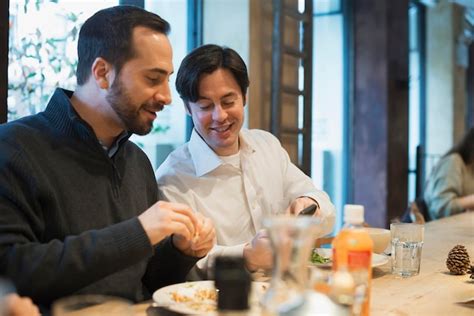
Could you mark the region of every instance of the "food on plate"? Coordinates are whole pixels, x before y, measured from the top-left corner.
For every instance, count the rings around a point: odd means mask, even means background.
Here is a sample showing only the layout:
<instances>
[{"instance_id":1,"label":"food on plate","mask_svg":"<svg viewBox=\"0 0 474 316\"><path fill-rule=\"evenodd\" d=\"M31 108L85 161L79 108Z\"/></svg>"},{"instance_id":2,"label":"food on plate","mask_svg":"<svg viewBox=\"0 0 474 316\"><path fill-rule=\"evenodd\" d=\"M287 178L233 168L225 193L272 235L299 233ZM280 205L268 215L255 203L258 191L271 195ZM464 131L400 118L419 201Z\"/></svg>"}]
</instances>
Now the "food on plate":
<instances>
[{"instance_id":1,"label":"food on plate","mask_svg":"<svg viewBox=\"0 0 474 316\"><path fill-rule=\"evenodd\" d=\"M177 291L173 291L169 293L173 301L177 303L185 303L186 306L193 310L203 312L208 312L216 310L217 293L217 289L205 288L197 288L193 295L194 296L189 296L181 294Z\"/></svg>"},{"instance_id":2,"label":"food on plate","mask_svg":"<svg viewBox=\"0 0 474 316\"><path fill-rule=\"evenodd\" d=\"M311 256L311 262L314 263L319 264L323 264L331 262L331 259L327 257L325 257L321 255L316 251L313 251L312 255Z\"/></svg>"},{"instance_id":3,"label":"food on plate","mask_svg":"<svg viewBox=\"0 0 474 316\"><path fill-rule=\"evenodd\" d=\"M204 281L196 281L170 285L159 289L153 294L153 299L157 307L161 307L186 315L216 315L218 294L219 292L214 286L214 281L208 280ZM252 282L252 290L249 299L249 305L253 308L259 308L259 303L263 295L268 288L268 283L264 282Z\"/></svg>"}]
</instances>

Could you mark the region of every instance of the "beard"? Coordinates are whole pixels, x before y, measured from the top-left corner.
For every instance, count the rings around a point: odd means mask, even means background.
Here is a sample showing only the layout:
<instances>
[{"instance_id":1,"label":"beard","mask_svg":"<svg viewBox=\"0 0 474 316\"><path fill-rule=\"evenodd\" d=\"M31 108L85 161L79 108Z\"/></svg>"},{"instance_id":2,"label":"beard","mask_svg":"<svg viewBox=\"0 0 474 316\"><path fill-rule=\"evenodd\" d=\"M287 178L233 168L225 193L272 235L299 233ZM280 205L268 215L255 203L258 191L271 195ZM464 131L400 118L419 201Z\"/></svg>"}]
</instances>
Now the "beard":
<instances>
[{"instance_id":1,"label":"beard","mask_svg":"<svg viewBox=\"0 0 474 316\"><path fill-rule=\"evenodd\" d=\"M153 127L153 120L147 120L140 117L140 111L146 109L162 109L164 105L158 104L145 104L137 105L133 103L132 98L119 78L113 82L110 91L106 98L112 108L124 125L126 131L134 133L134 134L143 135L149 134Z\"/></svg>"}]
</instances>

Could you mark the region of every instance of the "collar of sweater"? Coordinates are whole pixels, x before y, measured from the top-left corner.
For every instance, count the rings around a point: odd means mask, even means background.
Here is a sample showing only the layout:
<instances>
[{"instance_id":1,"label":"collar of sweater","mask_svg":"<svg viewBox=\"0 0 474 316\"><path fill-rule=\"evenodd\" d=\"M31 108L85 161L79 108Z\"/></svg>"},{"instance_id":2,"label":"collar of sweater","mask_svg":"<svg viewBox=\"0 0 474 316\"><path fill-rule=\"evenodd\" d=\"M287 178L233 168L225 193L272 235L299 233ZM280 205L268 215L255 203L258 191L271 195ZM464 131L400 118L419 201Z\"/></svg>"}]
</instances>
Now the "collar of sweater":
<instances>
[{"instance_id":1,"label":"collar of sweater","mask_svg":"<svg viewBox=\"0 0 474 316\"><path fill-rule=\"evenodd\" d=\"M73 91L60 88L56 89L47 106L44 112L45 116L51 123L57 129L68 136L73 137L77 137L86 142L93 142L102 147L91 126L79 116L71 104L70 99L73 95ZM119 138L118 146L120 146L127 141L132 134L129 132L128 134Z\"/></svg>"}]
</instances>

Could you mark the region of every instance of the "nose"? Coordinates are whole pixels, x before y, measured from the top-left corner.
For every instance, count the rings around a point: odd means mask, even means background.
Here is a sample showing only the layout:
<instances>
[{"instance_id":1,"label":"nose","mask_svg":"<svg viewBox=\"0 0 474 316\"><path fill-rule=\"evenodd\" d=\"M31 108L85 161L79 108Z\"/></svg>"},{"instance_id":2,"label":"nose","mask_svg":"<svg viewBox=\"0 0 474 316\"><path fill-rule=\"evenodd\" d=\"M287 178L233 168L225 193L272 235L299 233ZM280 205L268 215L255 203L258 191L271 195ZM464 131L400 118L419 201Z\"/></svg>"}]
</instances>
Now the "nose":
<instances>
[{"instance_id":1,"label":"nose","mask_svg":"<svg viewBox=\"0 0 474 316\"><path fill-rule=\"evenodd\" d=\"M227 117L228 116L226 110L223 109L221 105L216 103L213 110L212 115L212 119L215 121L220 122L225 121L225 120Z\"/></svg>"},{"instance_id":2,"label":"nose","mask_svg":"<svg viewBox=\"0 0 474 316\"><path fill-rule=\"evenodd\" d=\"M170 88L168 82L164 82L164 83L160 85L155 93L154 97L155 101L156 101L165 105L169 105L170 104L172 100Z\"/></svg>"}]
</instances>

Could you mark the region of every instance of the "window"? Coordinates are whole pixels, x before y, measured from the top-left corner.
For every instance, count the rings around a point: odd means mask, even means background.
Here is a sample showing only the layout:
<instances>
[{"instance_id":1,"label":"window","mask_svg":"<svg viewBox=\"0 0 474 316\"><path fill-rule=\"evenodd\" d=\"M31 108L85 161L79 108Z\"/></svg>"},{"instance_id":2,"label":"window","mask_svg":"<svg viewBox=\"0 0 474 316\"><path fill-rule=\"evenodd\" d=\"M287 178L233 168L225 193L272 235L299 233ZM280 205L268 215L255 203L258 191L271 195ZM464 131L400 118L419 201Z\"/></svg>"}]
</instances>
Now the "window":
<instances>
[{"instance_id":1,"label":"window","mask_svg":"<svg viewBox=\"0 0 474 316\"><path fill-rule=\"evenodd\" d=\"M314 40L313 59L313 115L312 120L313 124L312 147L312 177L316 186L328 193L337 210L337 217L336 230L341 226L342 210L345 199L345 162L345 138L344 134L346 123L345 116L346 111L345 98L346 85L345 70L344 16L341 2L336 0L314 0L314 17L313 36Z\"/></svg>"},{"instance_id":2,"label":"window","mask_svg":"<svg viewBox=\"0 0 474 316\"><path fill-rule=\"evenodd\" d=\"M425 127L424 120L424 84L423 57L424 51L423 47L424 43L423 32L423 24L422 5L411 3L409 9L409 169L410 171L408 179L408 200L412 201L421 194L424 183L423 162L417 171L417 145L423 149L425 141L424 133ZM421 158L424 163L424 154L420 151Z\"/></svg>"},{"instance_id":3,"label":"window","mask_svg":"<svg viewBox=\"0 0 474 316\"><path fill-rule=\"evenodd\" d=\"M8 121L42 111L54 90L59 84L63 87L69 89L75 89L75 70L77 62L77 51L76 53L78 31L83 22L97 10L117 4L117 0L111 0L91 2L86 5L81 1L66 0L46 1L10 0L10 21L8 72Z\"/></svg>"}]
</instances>

